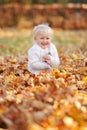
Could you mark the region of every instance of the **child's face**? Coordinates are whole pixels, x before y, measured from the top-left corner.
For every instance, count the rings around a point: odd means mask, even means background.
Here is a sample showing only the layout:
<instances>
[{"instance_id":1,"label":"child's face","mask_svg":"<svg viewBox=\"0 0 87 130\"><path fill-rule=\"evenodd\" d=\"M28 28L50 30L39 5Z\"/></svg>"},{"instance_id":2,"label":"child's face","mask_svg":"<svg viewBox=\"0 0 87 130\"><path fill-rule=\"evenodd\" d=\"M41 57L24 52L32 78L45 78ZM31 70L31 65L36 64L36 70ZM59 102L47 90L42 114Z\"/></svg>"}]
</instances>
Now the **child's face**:
<instances>
[{"instance_id":1,"label":"child's face","mask_svg":"<svg viewBox=\"0 0 87 130\"><path fill-rule=\"evenodd\" d=\"M37 44L44 49L48 47L50 45L51 39L51 35L49 33L43 32L39 32L35 37L34 39Z\"/></svg>"}]
</instances>

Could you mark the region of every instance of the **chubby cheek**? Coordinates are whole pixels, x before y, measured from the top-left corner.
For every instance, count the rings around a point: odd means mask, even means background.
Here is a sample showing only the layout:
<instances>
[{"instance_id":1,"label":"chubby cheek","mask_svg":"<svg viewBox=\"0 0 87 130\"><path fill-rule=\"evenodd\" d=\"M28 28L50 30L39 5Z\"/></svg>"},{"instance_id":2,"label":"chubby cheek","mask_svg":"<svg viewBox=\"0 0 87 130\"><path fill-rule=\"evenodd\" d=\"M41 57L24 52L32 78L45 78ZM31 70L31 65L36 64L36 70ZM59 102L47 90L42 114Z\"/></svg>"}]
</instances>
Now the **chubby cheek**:
<instances>
[{"instance_id":1,"label":"chubby cheek","mask_svg":"<svg viewBox=\"0 0 87 130\"><path fill-rule=\"evenodd\" d=\"M39 43L40 45L43 44L43 41L40 41Z\"/></svg>"},{"instance_id":2,"label":"chubby cheek","mask_svg":"<svg viewBox=\"0 0 87 130\"><path fill-rule=\"evenodd\" d=\"M46 45L50 45L50 42L48 41L47 40Z\"/></svg>"}]
</instances>

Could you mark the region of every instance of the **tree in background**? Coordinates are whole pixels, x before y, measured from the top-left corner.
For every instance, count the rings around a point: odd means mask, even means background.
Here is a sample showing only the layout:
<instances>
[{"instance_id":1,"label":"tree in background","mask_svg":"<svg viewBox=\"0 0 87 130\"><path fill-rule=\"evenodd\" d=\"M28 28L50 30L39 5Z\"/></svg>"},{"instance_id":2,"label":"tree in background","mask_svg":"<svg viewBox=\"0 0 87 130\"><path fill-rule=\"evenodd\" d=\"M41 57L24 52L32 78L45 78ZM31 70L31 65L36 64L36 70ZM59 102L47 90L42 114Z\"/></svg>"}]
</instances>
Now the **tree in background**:
<instances>
[{"instance_id":1,"label":"tree in background","mask_svg":"<svg viewBox=\"0 0 87 130\"><path fill-rule=\"evenodd\" d=\"M69 3L70 0L57 0L58 3L63 4Z\"/></svg>"},{"instance_id":2,"label":"tree in background","mask_svg":"<svg viewBox=\"0 0 87 130\"><path fill-rule=\"evenodd\" d=\"M87 0L69 0L69 2L76 3L87 3Z\"/></svg>"},{"instance_id":3,"label":"tree in background","mask_svg":"<svg viewBox=\"0 0 87 130\"><path fill-rule=\"evenodd\" d=\"M33 0L0 0L0 4L3 4L14 3L27 4L31 4ZM37 1L39 0L35 0Z\"/></svg>"},{"instance_id":4,"label":"tree in background","mask_svg":"<svg viewBox=\"0 0 87 130\"><path fill-rule=\"evenodd\" d=\"M87 3L87 0L0 0L0 4L14 3L28 4L49 4L58 3L62 4L73 3Z\"/></svg>"}]
</instances>

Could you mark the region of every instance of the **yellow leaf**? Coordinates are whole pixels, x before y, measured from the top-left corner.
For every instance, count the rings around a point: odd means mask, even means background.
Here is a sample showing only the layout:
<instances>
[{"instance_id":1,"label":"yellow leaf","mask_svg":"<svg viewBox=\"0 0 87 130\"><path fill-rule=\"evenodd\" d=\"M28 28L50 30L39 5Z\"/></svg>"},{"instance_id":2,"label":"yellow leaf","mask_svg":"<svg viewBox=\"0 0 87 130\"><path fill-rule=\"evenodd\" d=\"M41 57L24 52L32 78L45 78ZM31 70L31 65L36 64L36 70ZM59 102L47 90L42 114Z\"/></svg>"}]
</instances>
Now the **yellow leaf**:
<instances>
[{"instance_id":1,"label":"yellow leaf","mask_svg":"<svg viewBox=\"0 0 87 130\"><path fill-rule=\"evenodd\" d=\"M82 57L78 56L80 57L75 57L74 60L80 60L84 58Z\"/></svg>"},{"instance_id":2,"label":"yellow leaf","mask_svg":"<svg viewBox=\"0 0 87 130\"><path fill-rule=\"evenodd\" d=\"M17 98L16 101L17 103L21 103L24 97L23 94L17 94Z\"/></svg>"},{"instance_id":3,"label":"yellow leaf","mask_svg":"<svg viewBox=\"0 0 87 130\"><path fill-rule=\"evenodd\" d=\"M10 59L9 61L14 64L18 61L15 59Z\"/></svg>"},{"instance_id":4,"label":"yellow leaf","mask_svg":"<svg viewBox=\"0 0 87 130\"><path fill-rule=\"evenodd\" d=\"M87 83L87 77L86 75L83 79L84 82Z\"/></svg>"},{"instance_id":5,"label":"yellow leaf","mask_svg":"<svg viewBox=\"0 0 87 130\"><path fill-rule=\"evenodd\" d=\"M73 119L73 118L66 116L66 118L65 116L63 120L66 126L68 126L73 127L71 126L76 125L76 123Z\"/></svg>"},{"instance_id":6,"label":"yellow leaf","mask_svg":"<svg viewBox=\"0 0 87 130\"><path fill-rule=\"evenodd\" d=\"M43 130L45 129L41 126L35 123L31 124L29 127L29 129L34 130Z\"/></svg>"},{"instance_id":7,"label":"yellow leaf","mask_svg":"<svg viewBox=\"0 0 87 130\"><path fill-rule=\"evenodd\" d=\"M46 130L58 130L58 127L56 126L48 126Z\"/></svg>"},{"instance_id":8,"label":"yellow leaf","mask_svg":"<svg viewBox=\"0 0 87 130\"><path fill-rule=\"evenodd\" d=\"M82 126L78 129L81 130L87 130L87 126Z\"/></svg>"}]
</instances>

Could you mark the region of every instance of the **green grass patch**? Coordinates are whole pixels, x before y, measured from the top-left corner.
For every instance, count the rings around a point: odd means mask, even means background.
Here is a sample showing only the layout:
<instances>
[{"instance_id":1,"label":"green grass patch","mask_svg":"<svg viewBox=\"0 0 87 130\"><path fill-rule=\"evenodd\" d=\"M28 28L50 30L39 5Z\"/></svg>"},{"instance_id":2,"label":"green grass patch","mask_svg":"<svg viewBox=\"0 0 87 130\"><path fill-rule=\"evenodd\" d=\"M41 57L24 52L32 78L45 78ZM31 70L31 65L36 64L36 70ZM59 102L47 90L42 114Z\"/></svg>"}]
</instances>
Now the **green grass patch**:
<instances>
[{"instance_id":1,"label":"green grass patch","mask_svg":"<svg viewBox=\"0 0 87 130\"><path fill-rule=\"evenodd\" d=\"M6 54L10 53L15 54L26 54L28 49L32 46L33 42L32 37L32 30L26 29L3 29L5 30L0 30L0 54ZM54 32L53 43L57 46L64 45L62 46L67 46L67 44L73 44L73 46L76 46L78 44L86 44L87 42L87 30L74 31L66 30L67 31L63 30L54 30Z\"/></svg>"}]
</instances>

